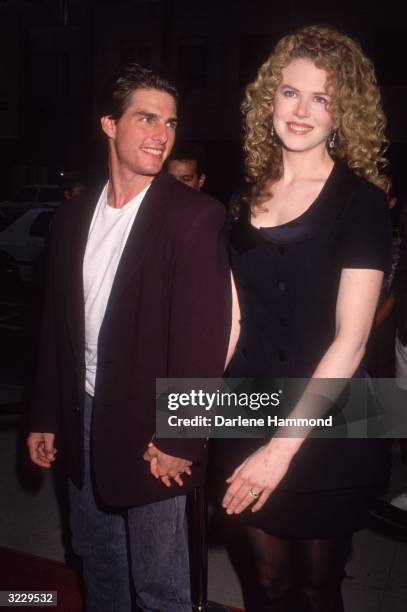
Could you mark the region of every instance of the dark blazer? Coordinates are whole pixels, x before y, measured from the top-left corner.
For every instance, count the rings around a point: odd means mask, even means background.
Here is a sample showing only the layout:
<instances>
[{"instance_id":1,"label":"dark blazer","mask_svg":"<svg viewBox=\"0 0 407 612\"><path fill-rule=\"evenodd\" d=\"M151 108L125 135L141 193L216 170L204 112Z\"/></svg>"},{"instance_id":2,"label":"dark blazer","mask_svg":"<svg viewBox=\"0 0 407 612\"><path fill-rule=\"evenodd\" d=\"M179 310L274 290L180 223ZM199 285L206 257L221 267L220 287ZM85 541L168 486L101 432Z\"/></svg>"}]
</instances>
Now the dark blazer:
<instances>
[{"instance_id":1,"label":"dark blazer","mask_svg":"<svg viewBox=\"0 0 407 612\"><path fill-rule=\"evenodd\" d=\"M194 461L192 476L186 477L183 490L175 484L169 489L150 475L148 464L141 458L155 432L155 377L221 377L225 362L231 315L229 268L224 237L225 209L219 202L176 181L162 171L153 181L143 200L127 241L114 281L98 340L98 367L96 381L92 432L94 474L98 492L102 500L110 505L127 507L161 500L192 489L203 480L205 468L206 441L158 439L155 444L164 452ZM94 192L63 204L56 212L50 244L46 301L37 375L30 421L30 431L57 433L56 446L61 449L69 476L77 486L82 487L83 467L82 411L85 384L84 335L83 259L90 225L99 194Z\"/></svg>"}]
</instances>

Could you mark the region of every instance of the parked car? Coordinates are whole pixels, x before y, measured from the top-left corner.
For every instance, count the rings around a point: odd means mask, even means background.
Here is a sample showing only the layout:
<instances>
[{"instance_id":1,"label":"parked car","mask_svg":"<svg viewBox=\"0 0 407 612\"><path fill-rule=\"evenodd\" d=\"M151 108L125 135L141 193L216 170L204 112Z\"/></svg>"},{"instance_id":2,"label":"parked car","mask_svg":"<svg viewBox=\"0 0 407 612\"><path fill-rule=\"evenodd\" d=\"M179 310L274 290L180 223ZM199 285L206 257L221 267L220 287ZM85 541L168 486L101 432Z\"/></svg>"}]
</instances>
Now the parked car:
<instances>
[{"instance_id":1,"label":"parked car","mask_svg":"<svg viewBox=\"0 0 407 612\"><path fill-rule=\"evenodd\" d=\"M10 200L5 201L0 204L0 208L11 206L25 207L52 206L58 206L64 199L63 188L58 185L26 185Z\"/></svg>"},{"instance_id":2,"label":"parked car","mask_svg":"<svg viewBox=\"0 0 407 612\"><path fill-rule=\"evenodd\" d=\"M54 209L45 207L27 208L9 207L5 215L0 208L0 281L3 286L19 282L35 282L41 260L44 254L46 243L50 230Z\"/></svg>"}]
</instances>

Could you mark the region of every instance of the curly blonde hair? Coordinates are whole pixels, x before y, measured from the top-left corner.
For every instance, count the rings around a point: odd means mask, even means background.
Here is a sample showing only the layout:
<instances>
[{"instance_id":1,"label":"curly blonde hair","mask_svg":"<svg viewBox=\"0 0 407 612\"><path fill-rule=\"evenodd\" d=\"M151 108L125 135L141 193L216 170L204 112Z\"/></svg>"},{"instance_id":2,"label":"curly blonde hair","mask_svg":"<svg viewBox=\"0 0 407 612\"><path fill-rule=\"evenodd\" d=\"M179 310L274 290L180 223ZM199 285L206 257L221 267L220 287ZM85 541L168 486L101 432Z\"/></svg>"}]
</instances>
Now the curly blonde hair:
<instances>
[{"instance_id":1,"label":"curly blonde hair","mask_svg":"<svg viewBox=\"0 0 407 612\"><path fill-rule=\"evenodd\" d=\"M249 194L245 199L250 201L252 208L260 205L271 196L270 186L282 176L283 171L281 147L273 134L272 125L273 101L282 77L282 69L294 59L305 58L312 60L318 68L325 70L327 74L327 86L333 90L328 108L337 131L333 155L343 161L356 173L387 192L390 184L388 177L380 173L380 168L386 165L387 161L383 156L388 144L385 134L386 119L381 107L380 95L372 63L363 53L359 43L329 27L309 26L281 39L266 62L260 67L256 80L247 86L241 109L244 117L245 131L244 146L246 179L250 186Z\"/></svg>"}]
</instances>

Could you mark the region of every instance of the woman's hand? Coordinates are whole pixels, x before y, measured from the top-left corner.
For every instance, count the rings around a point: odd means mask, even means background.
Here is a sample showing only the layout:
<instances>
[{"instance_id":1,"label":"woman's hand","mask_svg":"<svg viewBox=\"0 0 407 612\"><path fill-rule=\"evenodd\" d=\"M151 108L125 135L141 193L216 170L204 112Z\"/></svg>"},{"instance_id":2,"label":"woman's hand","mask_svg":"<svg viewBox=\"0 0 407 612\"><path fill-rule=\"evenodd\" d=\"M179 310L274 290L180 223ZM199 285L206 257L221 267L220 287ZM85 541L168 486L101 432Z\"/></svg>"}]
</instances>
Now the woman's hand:
<instances>
[{"instance_id":1,"label":"woman's hand","mask_svg":"<svg viewBox=\"0 0 407 612\"><path fill-rule=\"evenodd\" d=\"M256 502L252 508L252 512L258 511L264 504L285 475L292 459L299 447L301 441L291 438L274 438L266 445L261 447L247 458L226 481L229 485L221 505L226 509L227 514L239 514L252 503Z\"/></svg>"}]
</instances>

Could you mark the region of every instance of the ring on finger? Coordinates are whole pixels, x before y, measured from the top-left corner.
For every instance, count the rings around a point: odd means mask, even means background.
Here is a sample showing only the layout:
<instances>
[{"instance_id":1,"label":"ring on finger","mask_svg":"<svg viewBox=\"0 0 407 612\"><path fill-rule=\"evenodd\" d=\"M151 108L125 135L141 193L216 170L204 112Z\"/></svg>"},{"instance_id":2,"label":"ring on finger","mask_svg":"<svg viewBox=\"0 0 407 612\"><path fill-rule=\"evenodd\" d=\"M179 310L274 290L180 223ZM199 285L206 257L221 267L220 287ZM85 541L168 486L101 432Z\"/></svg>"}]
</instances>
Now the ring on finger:
<instances>
[{"instance_id":1,"label":"ring on finger","mask_svg":"<svg viewBox=\"0 0 407 612\"><path fill-rule=\"evenodd\" d=\"M248 492L249 495L254 499L258 499L260 496L260 492L256 492L252 489L254 488L250 488Z\"/></svg>"}]
</instances>

